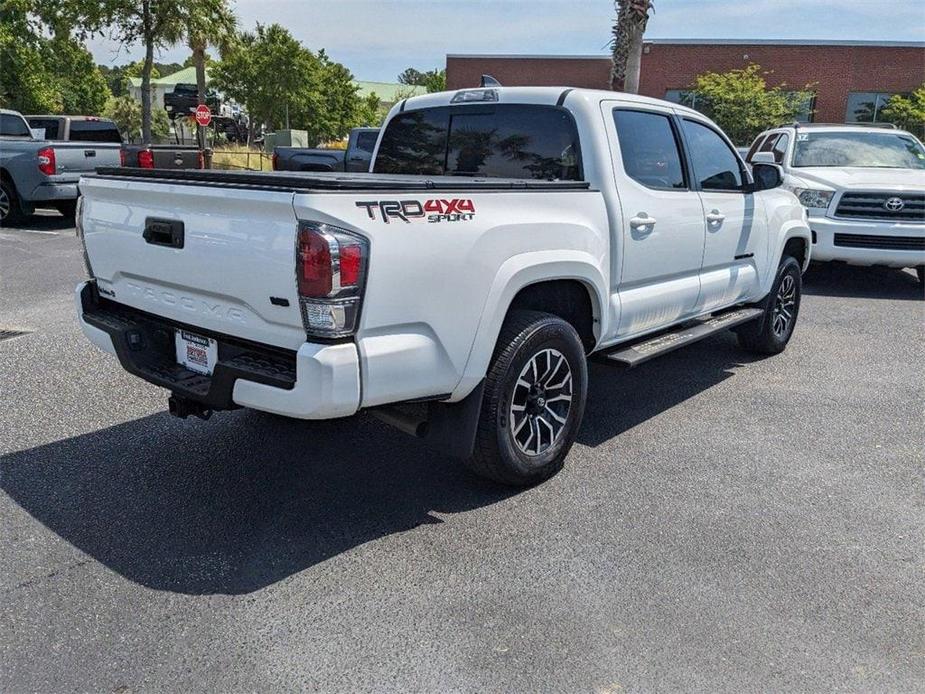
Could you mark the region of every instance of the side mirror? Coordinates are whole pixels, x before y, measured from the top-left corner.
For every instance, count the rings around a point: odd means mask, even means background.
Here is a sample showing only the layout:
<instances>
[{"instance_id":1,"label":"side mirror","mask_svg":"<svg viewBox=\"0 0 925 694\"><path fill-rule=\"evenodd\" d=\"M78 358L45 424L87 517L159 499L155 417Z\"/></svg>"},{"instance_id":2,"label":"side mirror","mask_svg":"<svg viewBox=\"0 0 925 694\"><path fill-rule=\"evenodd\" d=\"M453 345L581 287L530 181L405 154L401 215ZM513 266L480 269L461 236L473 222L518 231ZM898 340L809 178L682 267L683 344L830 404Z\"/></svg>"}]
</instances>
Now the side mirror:
<instances>
[{"instance_id":1,"label":"side mirror","mask_svg":"<svg viewBox=\"0 0 925 694\"><path fill-rule=\"evenodd\" d=\"M752 157L750 163L754 164L758 163L765 164L775 164L777 163L772 152L767 151L765 152L756 152Z\"/></svg>"},{"instance_id":2,"label":"side mirror","mask_svg":"<svg viewBox=\"0 0 925 694\"><path fill-rule=\"evenodd\" d=\"M772 163L753 162L752 167L753 187L753 191L769 190L780 186L783 181L783 175L781 167Z\"/></svg>"}]
</instances>

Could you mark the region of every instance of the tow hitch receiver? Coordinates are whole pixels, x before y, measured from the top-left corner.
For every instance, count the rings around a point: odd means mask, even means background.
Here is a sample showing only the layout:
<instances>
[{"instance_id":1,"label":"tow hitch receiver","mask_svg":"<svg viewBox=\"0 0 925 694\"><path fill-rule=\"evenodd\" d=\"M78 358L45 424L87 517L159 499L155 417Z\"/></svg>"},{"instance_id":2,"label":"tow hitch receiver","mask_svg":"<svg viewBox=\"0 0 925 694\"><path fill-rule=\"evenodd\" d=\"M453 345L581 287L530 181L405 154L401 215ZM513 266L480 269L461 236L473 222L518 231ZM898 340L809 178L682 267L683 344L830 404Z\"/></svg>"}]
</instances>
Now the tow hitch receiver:
<instances>
[{"instance_id":1,"label":"tow hitch receiver","mask_svg":"<svg viewBox=\"0 0 925 694\"><path fill-rule=\"evenodd\" d=\"M168 399L168 410L171 415L183 419L189 416L195 416L203 420L207 420L213 415L213 410L206 407L198 402L174 395L171 395Z\"/></svg>"}]
</instances>

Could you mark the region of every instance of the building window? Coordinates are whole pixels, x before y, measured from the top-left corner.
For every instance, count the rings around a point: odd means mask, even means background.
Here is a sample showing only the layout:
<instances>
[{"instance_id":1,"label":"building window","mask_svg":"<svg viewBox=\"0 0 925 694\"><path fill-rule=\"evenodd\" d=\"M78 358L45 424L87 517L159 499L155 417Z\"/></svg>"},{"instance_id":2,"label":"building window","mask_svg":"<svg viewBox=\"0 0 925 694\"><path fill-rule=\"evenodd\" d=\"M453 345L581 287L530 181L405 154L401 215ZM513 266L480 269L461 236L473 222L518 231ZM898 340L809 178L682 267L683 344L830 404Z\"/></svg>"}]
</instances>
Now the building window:
<instances>
[{"instance_id":1,"label":"building window","mask_svg":"<svg viewBox=\"0 0 925 694\"><path fill-rule=\"evenodd\" d=\"M698 95L696 91L688 89L670 89L665 92L665 100L702 111L705 105Z\"/></svg>"},{"instance_id":2,"label":"building window","mask_svg":"<svg viewBox=\"0 0 925 694\"><path fill-rule=\"evenodd\" d=\"M850 92L848 96L845 123L872 123L883 122L881 112L894 93L864 92Z\"/></svg>"},{"instance_id":3,"label":"building window","mask_svg":"<svg viewBox=\"0 0 925 694\"><path fill-rule=\"evenodd\" d=\"M795 122L808 123L813 122L815 106L815 94L810 92L801 103L800 108L795 117ZM799 92L784 92L790 94L795 94Z\"/></svg>"}]
</instances>

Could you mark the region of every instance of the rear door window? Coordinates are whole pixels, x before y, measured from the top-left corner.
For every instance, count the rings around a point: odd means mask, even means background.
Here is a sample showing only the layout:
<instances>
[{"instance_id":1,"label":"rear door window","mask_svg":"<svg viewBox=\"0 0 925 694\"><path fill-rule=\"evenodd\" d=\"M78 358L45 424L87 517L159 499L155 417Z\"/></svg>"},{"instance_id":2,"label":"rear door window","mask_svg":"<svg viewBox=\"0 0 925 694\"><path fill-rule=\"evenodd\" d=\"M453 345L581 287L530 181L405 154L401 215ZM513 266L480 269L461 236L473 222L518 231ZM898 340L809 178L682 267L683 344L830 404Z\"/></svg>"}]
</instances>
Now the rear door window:
<instances>
[{"instance_id":1,"label":"rear door window","mask_svg":"<svg viewBox=\"0 0 925 694\"><path fill-rule=\"evenodd\" d=\"M676 133L669 116L661 113L633 110L615 109L613 115L616 127L624 170L629 177L650 188L674 190L686 190L688 186L686 180Z\"/></svg>"},{"instance_id":2,"label":"rear door window","mask_svg":"<svg viewBox=\"0 0 925 694\"><path fill-rule=\"evenodd\" d=\"M115 124L111 121L95 120L71 120L69 140L73 141L122 143L121 136Z\"/></svg>"}]
</instances>

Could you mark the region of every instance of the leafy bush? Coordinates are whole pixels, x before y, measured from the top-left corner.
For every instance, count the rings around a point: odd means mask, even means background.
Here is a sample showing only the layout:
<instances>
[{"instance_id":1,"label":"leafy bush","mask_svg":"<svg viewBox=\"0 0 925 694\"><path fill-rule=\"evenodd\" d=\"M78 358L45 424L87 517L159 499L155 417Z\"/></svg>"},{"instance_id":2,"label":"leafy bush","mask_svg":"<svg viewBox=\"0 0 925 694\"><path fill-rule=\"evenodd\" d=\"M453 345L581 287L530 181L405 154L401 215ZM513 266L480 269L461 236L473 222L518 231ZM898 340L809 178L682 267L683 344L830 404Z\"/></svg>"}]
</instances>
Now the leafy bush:
<instances>
[{"instance_id":1,"label":"leafy bush","mask_svg":"<svg viewBox=\"0 0 925 694\"><path fill-rule=\"evenodd\" d=\"M764 130L795 119L802 110L807 100L813 96L808 86L799 91L785 91L784 86L768 87L764 77L764 73L759 65L751 64L745 68L723 73L710 72L699 75L696 79L694 88L698 101L698 109L710 116L736 144L747 144Z\"/></svg>"},{"instance_id":2,"label":"leafy bush","mask_svg":"<svg viewBox=\"0 0 925 694\"><path fill-rule=\"evenodd\" d=\"M925 136L925 83L908 95L893 95L880 113L880 120L892 123L921 137Z\"/></svg>"}]
</instances>

